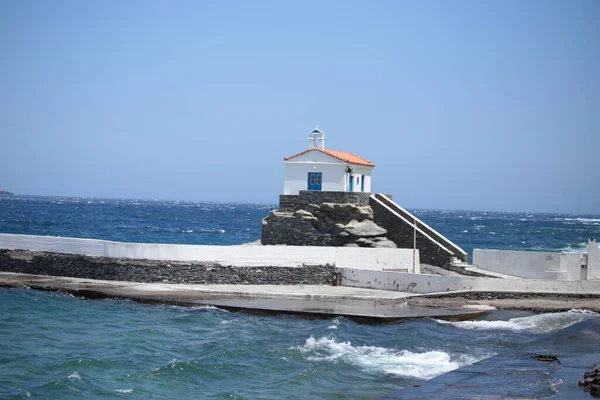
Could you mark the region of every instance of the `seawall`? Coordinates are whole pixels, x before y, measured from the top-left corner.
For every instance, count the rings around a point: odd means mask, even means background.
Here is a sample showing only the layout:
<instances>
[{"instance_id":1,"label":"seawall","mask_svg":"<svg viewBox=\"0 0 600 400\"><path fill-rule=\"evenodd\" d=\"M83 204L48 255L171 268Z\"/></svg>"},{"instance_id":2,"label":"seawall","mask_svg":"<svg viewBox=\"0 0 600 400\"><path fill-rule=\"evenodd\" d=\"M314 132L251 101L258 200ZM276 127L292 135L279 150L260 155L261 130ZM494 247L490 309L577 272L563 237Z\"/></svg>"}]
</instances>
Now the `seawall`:
<instances>
[{"instance_id":1,"label":"seawall","mask_svg":"<svg viewBox=\"0 0 600 400\"><path fill-rule=\"evenodd\" d=\"M303 284L330 284L334 266L329 264L319 265L308 265L296 267L264 266L259 267L237 266L225 266L214 262L170 261L97 257L73 254L1 249L0 254L0 271L31 274L103 280L151 283L222 284L276 284L280 285Z\"/></svg>"},{"instance_id":2,"label":"seawall","mask_svg":"<svg viewBox=\"0 0 600 400\"><path fill-rule=\"evenodd\" d=\"M332 275L336 268L353 268L382 270L413 270L412 250L402 249L376 249L296 246L214 246L126 243L101 240L28 235L0 234L0 271L107 280L208 284L331 284ZM415 268L418 273L419 260L417 251Z\"/></svg>"}]
</instances>

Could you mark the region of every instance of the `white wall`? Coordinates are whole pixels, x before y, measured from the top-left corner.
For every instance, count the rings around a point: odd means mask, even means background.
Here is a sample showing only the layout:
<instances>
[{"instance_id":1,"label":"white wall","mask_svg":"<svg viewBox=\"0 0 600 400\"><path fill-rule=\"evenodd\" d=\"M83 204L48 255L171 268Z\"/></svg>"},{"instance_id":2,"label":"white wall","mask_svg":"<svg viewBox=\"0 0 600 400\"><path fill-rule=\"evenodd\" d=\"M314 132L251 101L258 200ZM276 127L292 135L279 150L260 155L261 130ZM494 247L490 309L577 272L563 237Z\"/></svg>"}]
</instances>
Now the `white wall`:
<instances>
[{"instance_id":1,"label":"white wall","mask_svg":"<svg viewBox=\"0 0 600 400\"><path fill-rule=\"evenodd\" d=\"M534 279L575 280L580 280L581 272L581 266L583 262L583 255L579 254L544 252L498 250L474 249L473 254L473 264L482 269L523 278Z\"/></svg>"},{"instance_id":2,"label":"white wall","mask_svg":"<svg viewBox=\"0 0 600 400\"><path fill-rule=\"evenodd\" d=\"M339 268L349 268L374 271L395 270L406 270L407 273L413 271L413 249L368 248L363 248L341 247L337 250L335 266ZM420 257L418 249L415 253L414 273L420 273Z\"/></svg>"},{"instance_id":3,"label":"white wall","mask_svg":"<svg viewBox=\"0 0 600 400\"><path fill-rule=\"evenodd\" d=\"M367 271L347 268L341 270L341 285L344 286L415 293L440 293L456 291L507 292L538 293L594 294L600 294L600 281L562 281L527 279L508 279L429 275L425 274L395 273L380 271Z\"/></svg>"},{"instance_id":4,"label":"white wall","mask_svg":"<svg viewBox=\"0 0 600 400\"><path fill-rule=\"evenodd\" d=\"M595 240L588 242L588 254L587 279L600 279L600 248Z\"/></svg>"},{"instance_id":5,"label":"white wall","mask_svg":"<svg viewBox=\"0 0 600 400\"><path fill-rule=\"evenodd\" d=\"M321 163L285 162L284 179L284 194L291 194L298 195L300 190L307 190L308 186L308 172L322 172L322 191L345 191L345 163Z\"/></svg>"},{"instance_id":6,"label":"white wall","mask_svg":"<svg viewBox=\"0 0 600 400\"><path fill-rule=\"evenodd\" d=\"M375 270L412 268L412 249L386 249L307 246L215 246L133 243L127 243L99 240L28 235L0 234L0 248L87 255L92 256L103 256L116 258L162 260L169 261L199 261L214 262L228 266L245 266L264 267L268 266L297 267L304 265L319 265L328 264L350 268ZM417 272L421 269L417 252Z\"/></svg>"},{"instance_id":7,"label":"white wall","mask_svg":"<svg viewBox=\"0 0 600 400\"><path fill-rule=\"evenodd\" d=\"M92 239L70 238L47 236L26 235L12 234L0 234L0 249L17 249L39 251L57 252L59 248L61 253L74 254L80 254L94 256L105 256L105 245L106 241Z\"/></svg>"},{"instance_id":8,"label":"white wall","mask_svg":"<svg viewBox=\"0 0 600 400\"><path fill-rule=\"evenodd\" d=\"M356 177L364 178L365 182L364 187L364 192L371 192L371 174L374 167L368 167L351 164L351 167L353 170L352 174L355 180L353 188L353 192L361 192L361 184L356 182ZM345 189L349 190L348 184Z\"/></svg>"},{"instance_id":9,"label":"white wall","mask_svg":"<svg viewBox=\"0 0 600 400\"><path fill-rule=\"evenodd\" d=\"M306 162L286 161L284 165L284 175L283 194L293 194L297 195L300 191L308 189L308 172L321 172L323 175L323 184L321 190L335 192L343 192L348 191L349 187L348 178L349 174L345 172L347 164L343 162ZM353 173L355 181L357 176L365 179L365 192L371 192L371 169L365 168L363 169L356 169ZM361 185L354 183L353 192L360 192Z\"/></svg>"},{"instance_id":10,"label":"white wall","mask_svg":"<svg viewBox=\"0 0 600 400\"><path fill-rule=\"evenodd\" d=\"M371 192L371 175L373 168L346 163L329 156L318 151L312 151L296 157L292 160L284 161L284 194L290 194L297 195L300 190L307 190L309 172L321 172L323 180L322 187L322 191L348 191L349 187L348 178L348 173L346 173L346 167L350 165L353 169L354 180L358 176L365 175L365 192ZM353 192L360 192L362 188L360 184L353 186Z\"/></svg>"}]
</instances>

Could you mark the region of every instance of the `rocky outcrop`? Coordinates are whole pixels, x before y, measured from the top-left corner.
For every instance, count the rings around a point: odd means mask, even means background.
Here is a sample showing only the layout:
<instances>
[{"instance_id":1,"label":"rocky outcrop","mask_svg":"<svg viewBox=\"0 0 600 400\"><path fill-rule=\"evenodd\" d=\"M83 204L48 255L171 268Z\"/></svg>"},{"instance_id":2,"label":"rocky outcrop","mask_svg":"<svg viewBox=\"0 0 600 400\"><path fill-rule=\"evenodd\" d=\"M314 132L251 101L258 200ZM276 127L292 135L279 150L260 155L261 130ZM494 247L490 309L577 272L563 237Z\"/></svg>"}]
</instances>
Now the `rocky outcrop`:
<instances>
[{"instance_id":1,"label":"rocky outcrop","mask_svg":"<svg viewBox=\"0 0 600 400\"><path fill-rule=\"evenodd\" d=\"M261 243L265 245L329 246L380 247L395 248L396 244L386 238L387 230L377 225L373 220L373 211L370 206L347 203L326 203L304 205L301 209L281 211L273 211L262 221L262 236Z\"/></svg>"},{"instance_id":2,"label":"rocky outcrop","mask_svg":"<svg viewBox=\"0 0 600 400\"><path fill-rule=\"evenodd\" d=\"M6 190L2 188L0 188L0 196L4 195L7 196L12 196L13 194L13 193Z\"/></svg>"},{"instance_id":3,"label":"rocky outcrop","mask_svg":"<svg viewBox=\"0 0 600 400\"><path fill-rule=\"evenodd\" d=\"M578 382L578 385L583 387L587 391L589 390L591 395L595 397L600 396L600 364L599 364L591 370L584 373L584 380Z\"/></svg>"}]
</instances>

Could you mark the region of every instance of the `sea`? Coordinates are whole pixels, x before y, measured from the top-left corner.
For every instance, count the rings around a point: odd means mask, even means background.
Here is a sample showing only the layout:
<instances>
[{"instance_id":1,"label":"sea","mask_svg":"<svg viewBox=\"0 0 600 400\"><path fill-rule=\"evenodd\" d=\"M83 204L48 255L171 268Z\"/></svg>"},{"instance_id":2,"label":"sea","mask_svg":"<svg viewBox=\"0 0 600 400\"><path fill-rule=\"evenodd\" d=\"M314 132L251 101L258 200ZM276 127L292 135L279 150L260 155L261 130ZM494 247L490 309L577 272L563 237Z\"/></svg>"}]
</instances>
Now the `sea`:
<instances>
[{"instance_id":1,"label":"sea","mask_svg":"<svg viewBox=\"0 0 600 400\"><path fill-rule=\"evenodd\" d=\"M495 311L474 321L451 323L428 318L391 324L373 325L359 324L341 317L317 320L287 315L266 316L231 312L213 307L186 307L138 303L120 299L89 300L62 293L37 291L26 288L0 288L0 399L374 399L402 389L426 384L429 379L508 351L525 343L547 338L579 322L599 316L586 310L539 314L521 311ZM262 220L276 204L257 204L29 196L0 197L0 232L102 239L133 242L229 245L259 240ZM600 215L583 215L411 209L416 216L470 253L476 248L585 252L588 239L600 238ZM558 393L556 388L548 387L543 397L552 397Z\"/></svg>"}]
</instances>

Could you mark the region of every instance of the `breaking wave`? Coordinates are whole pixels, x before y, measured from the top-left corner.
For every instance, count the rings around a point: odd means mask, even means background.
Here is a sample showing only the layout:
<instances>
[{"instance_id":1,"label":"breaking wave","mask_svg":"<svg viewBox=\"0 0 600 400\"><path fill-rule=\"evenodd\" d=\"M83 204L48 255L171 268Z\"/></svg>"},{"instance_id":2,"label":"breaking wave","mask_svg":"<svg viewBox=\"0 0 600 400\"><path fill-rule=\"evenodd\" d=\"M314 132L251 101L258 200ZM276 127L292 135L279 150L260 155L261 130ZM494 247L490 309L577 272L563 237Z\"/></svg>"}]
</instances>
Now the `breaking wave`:
<instances>
[{"instance_id":1,"label":"breaking wave","mask_svg":"<svg viewBox=\"0 0 600 400\"><path fill-rule=\"evenodd\" d=\"M588 243L584 242L583 242L575 244L573 243L568 244L564 247L560 248L561 253L577 253L582 254L587 253L588 245Z\"/></svg>"},{"instance_id":2,"label":"breaking wave","mask_svg":"<svg viewBox=\"0 0 600 400\"><path fill-rule=\"evenodd\" d=\"M309 361L341 362L359 367L366 372L392 374L407 377L423 379L430 379L437 376L494 355L490 353L484 357L478 358L467 355L462 355L454 357L443 351L427 351L418 353L405 350L397 351L375 346L354 346L349 342L339 342L332 338L322 338L316 339L310 336L303 346L292 347L292 349L300 351Z\"/></svg>"},{"instance_id":3,"label":"breaking wave","mask_svg":"<svg viewBox=\"0 0 600 400\"><path fill-rule=\"evenodd\" d=\"M550 313L514 318L508 320L484 321L472 321L452 322L436 320L439 324L447 324L464 329L479 330L502 330L525 331L532 333L544 333L561 330L574 324L591 318L598 317L599 314L586 310L574 310L576 309L565 312Z\"/></svg>"},{"instance_id":4,"label":"breaking wave","mask_svg":"<svg viewBox=\"0 0 600 400\"><path fill-rule=\"evenodd\" d=\"M600 219L596 218L565 218L562 220L567 221L575 221L585 223L596 223L600 222Z\"/></svg>"}]
</instances>

